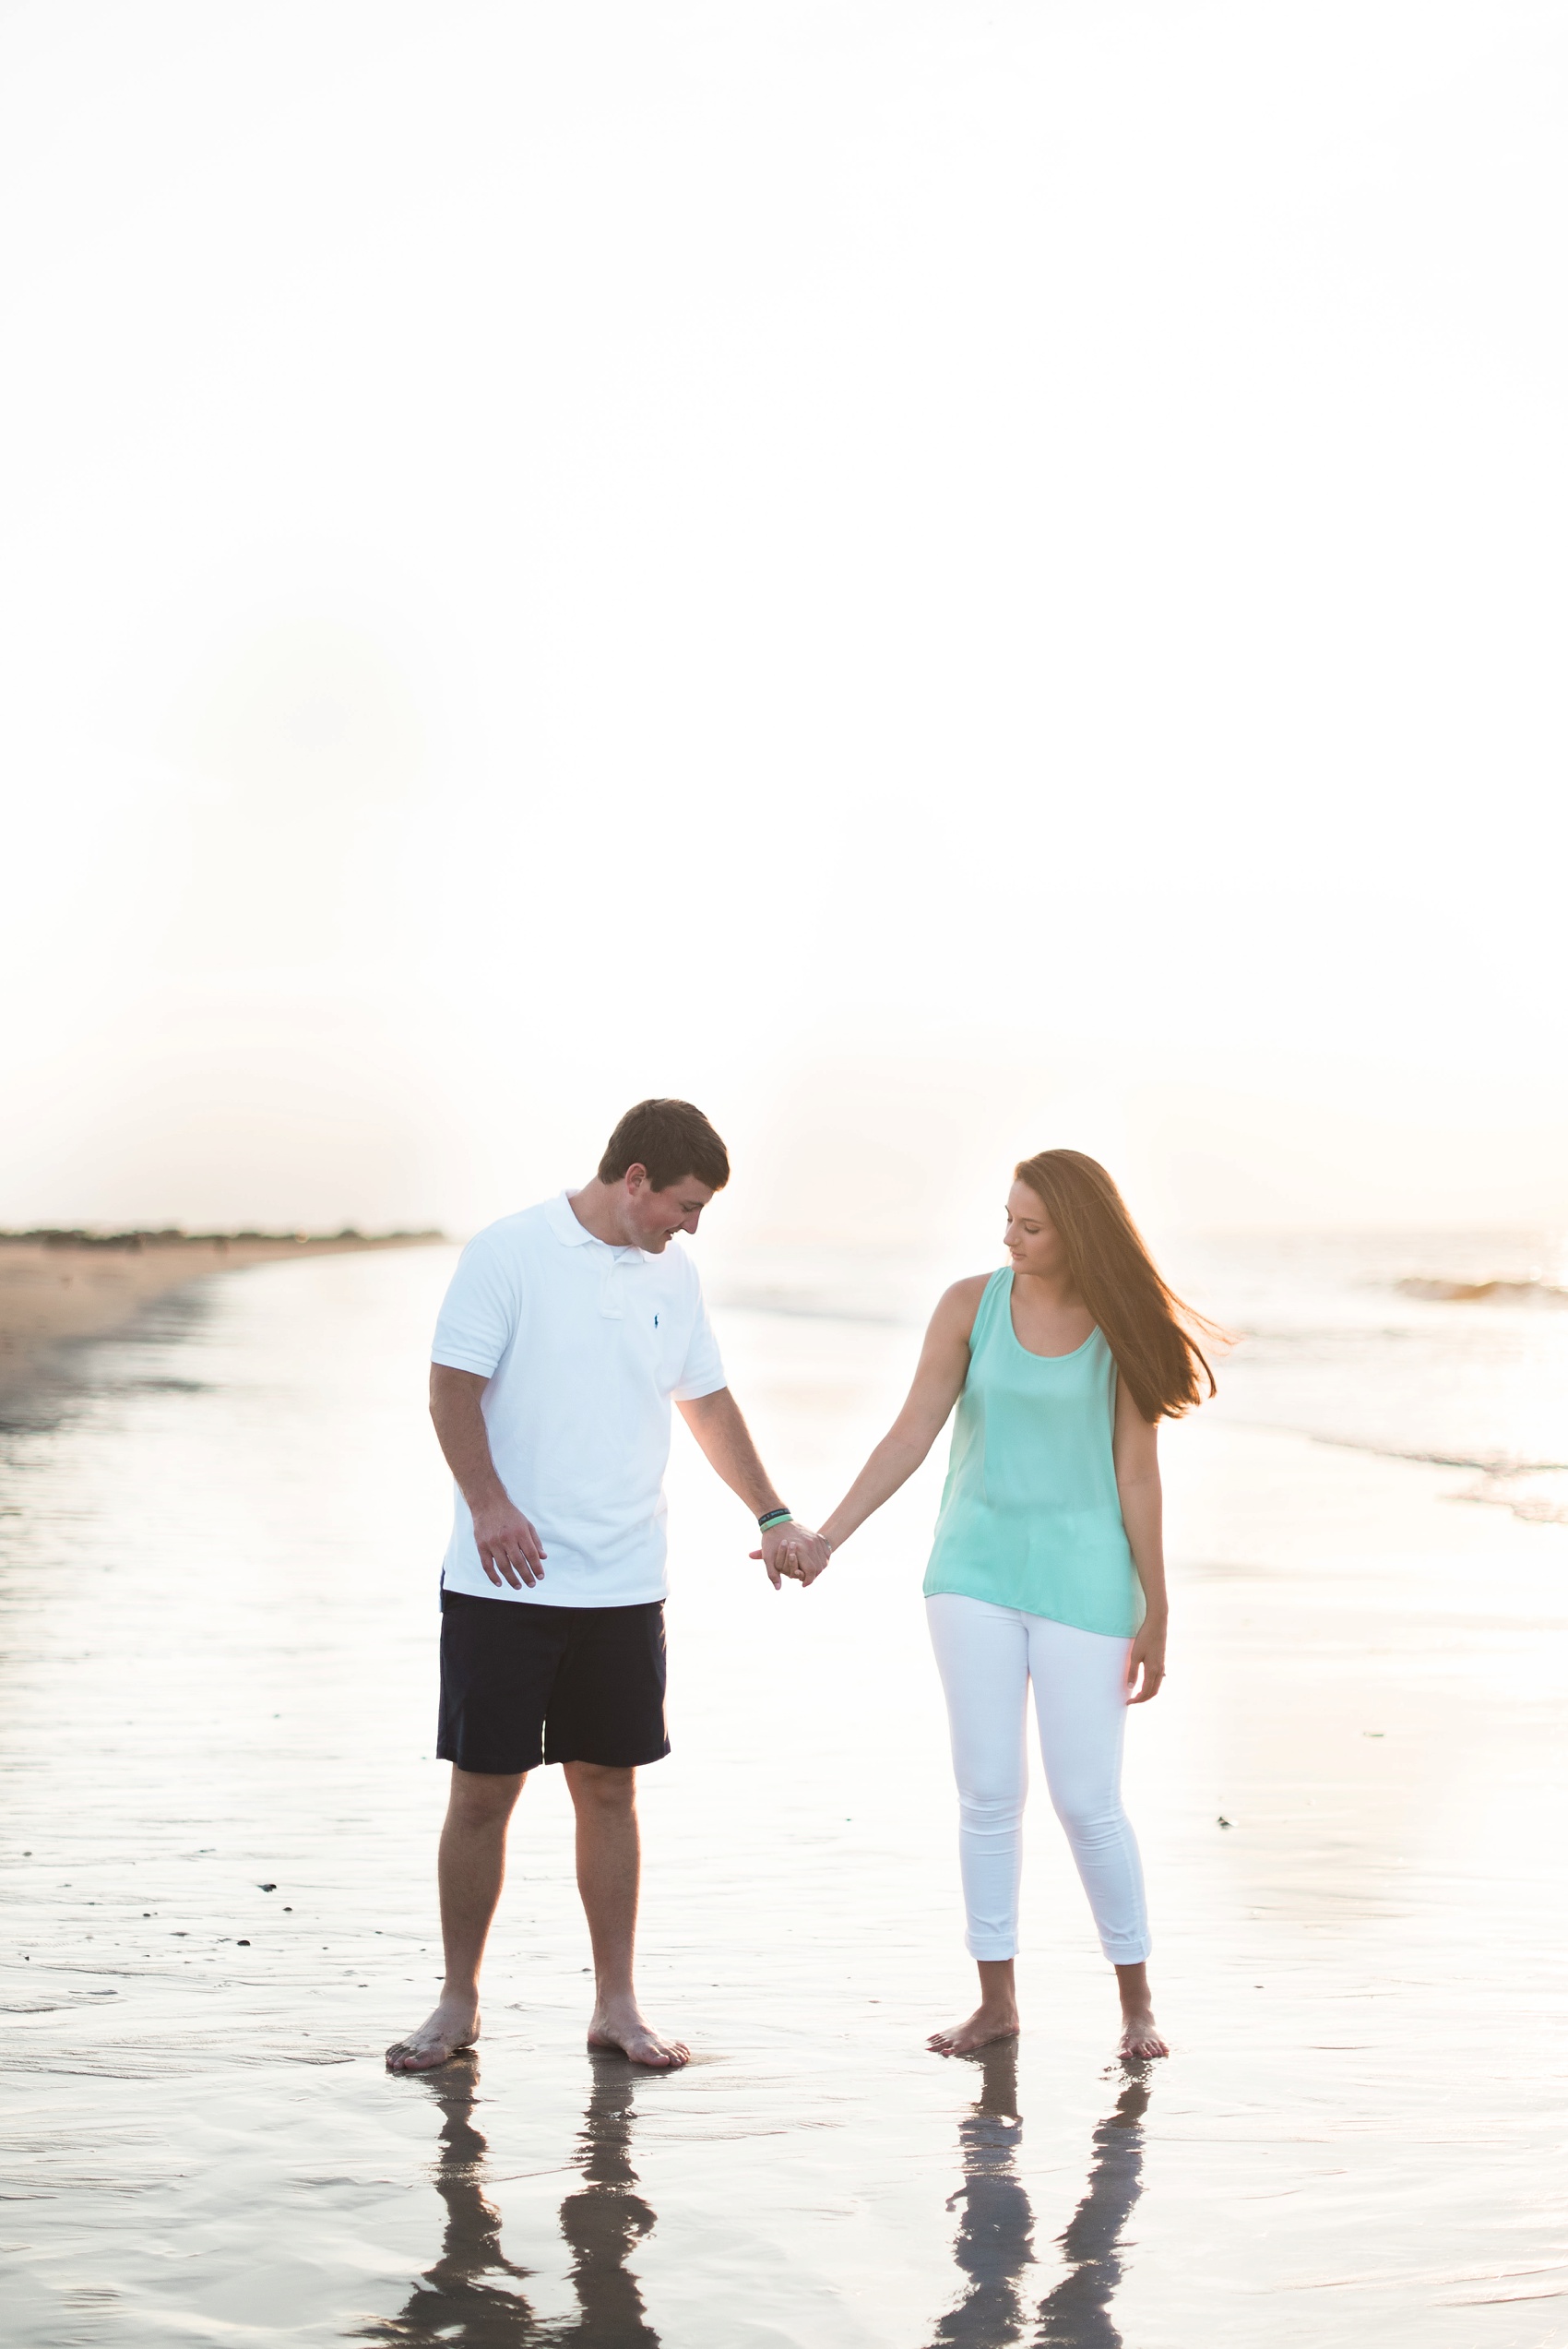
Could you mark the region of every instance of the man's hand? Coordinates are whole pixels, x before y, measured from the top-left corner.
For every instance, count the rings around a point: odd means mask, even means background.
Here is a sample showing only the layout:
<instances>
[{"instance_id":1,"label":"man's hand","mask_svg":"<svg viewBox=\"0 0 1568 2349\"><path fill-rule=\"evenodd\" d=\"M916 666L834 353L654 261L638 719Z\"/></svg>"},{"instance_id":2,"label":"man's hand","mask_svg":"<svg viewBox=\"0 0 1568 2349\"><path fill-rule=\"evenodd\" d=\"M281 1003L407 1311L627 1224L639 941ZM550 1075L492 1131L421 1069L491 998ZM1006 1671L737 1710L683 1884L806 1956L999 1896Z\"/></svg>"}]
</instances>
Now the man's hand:
<instances>
[{"instance_id":1,"label":"man's hand","mask_svg":"<svg viewBox=\"0 0 1568 2349\"><path fill-rule=\"evenodd\" d=\"M486 1577L495 1587L529 1588L542 1579L544 1552L536 1528L515 1506L499 1480L491 1451L481 1401L489 1380L484 1376L434 1363L431 1371L431 1413L439 1442L457 1483L469 1507L476 1546Z\"/></svg>"},{"instance_id":2,"label":"man's hand","mask_svg":"<svg viewBox=\"0 0 1568 2349\"><path fill-rule=\"evenodd\" d=\"M819 1534L792 1520L767 1529L761 1536L762 1547L749 1555L761 1560L775 1589L781 1588L781 1580L787 1576L808 1587L827 1566L832 1548Z\"/></svg>"},{"instance_id":3,"label":"man's hand","mask_svg":"<svg viewBox=\"0 0 1568 2349\"><path fill-rule=\"evenodd\" d=\"M474 1536L481 1566L488 1579L498 1587L504 1582L512 1588L531 1587L542 1580L545 1556L536 1528L504 1495L497 1500L472 1511Z\"/></svg>"}]
</instances>

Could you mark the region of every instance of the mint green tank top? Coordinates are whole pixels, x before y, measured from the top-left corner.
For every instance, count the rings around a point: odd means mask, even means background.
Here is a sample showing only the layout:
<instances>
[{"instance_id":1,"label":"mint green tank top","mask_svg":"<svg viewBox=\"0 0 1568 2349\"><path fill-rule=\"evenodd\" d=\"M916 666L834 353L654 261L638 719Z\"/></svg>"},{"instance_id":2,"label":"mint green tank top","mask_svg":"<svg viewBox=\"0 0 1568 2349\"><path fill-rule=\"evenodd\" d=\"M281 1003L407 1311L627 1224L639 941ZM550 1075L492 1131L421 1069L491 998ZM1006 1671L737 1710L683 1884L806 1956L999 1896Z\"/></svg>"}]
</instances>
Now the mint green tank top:
<instances>
[{"instance_id":1,"label":"mint green tank top","mask_svg":"<svg viewBox=\"0 0 1568 2349\"><path fill-rule=\"evenodd\" d=\"M1012 1270L1004 1267L988 1281L970 1336L970 1367L956 1409L949 1467L923 1592L962 1594L1039 1615L1087 1631L1128 1638L1142 1621L1144 1604L1121 1513L1112 1449L1116 1384L1115 1359L1098 1327L1077 1350L1062 1357L1039 1357L1021 1346L1011 1317Z\"/></svg>"}]
</instances>

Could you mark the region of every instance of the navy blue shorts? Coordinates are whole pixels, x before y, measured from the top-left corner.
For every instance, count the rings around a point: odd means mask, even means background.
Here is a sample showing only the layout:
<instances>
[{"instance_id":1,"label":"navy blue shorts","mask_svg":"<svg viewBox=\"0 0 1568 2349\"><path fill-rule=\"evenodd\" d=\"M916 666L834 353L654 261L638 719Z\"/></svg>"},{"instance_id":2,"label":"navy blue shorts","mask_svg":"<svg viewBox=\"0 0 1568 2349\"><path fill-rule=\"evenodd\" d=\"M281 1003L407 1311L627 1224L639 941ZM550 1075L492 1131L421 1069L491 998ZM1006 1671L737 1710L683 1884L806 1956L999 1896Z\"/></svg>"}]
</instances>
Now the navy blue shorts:
<instances>
[{"instance_id":1,"label":"navy blue shorts","mask_svg":"<svg viewBox=\"0 0 1568 2349\"><path fill-rule=\"evenodd\" d=\"M443 1588L438 1757L474 1773L516 1774L547 1764L580 1761L618 1768L643 1766L671 1752L665 1720L666 1655L662 1602L612 1607L568 1607L488 1599Z\"/></svg>"}]
</instances>

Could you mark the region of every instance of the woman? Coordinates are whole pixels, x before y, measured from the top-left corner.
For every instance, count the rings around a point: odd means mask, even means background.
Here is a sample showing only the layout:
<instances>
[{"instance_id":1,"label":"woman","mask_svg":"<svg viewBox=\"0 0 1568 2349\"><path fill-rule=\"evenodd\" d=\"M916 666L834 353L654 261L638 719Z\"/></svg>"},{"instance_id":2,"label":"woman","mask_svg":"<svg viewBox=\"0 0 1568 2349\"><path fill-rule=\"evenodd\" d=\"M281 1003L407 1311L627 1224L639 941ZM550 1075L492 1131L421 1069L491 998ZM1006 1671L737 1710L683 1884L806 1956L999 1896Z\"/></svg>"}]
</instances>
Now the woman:
<instances>
[{"instance_id":1,"label":"woman","mask_svg":"<svg viewBox=\"0 0 1568 2349\"><path fill-rule=\"evenodd\" d=\"M1154 1698L1164 1677L1167 1624L1157 1423L1185 1412L1215 1380L1190 1330L1209 1330L1166 1288L1107 1172L1081 1152L1054 1149L1018 1164L1007 1204L1006 1268L959 1282L938 1303L906 1406L821 1532L837 1548L920 1466L956 1402L949 1471L924 1586L932 1638L947 1699L960 1809L960 1856L969 1951L979 1964L980 2005L968 2020L927 2043L943 2055L964 2055L1018 2032L1015 1978L1028 1691L1032 1680L1046 1779L1121 1990L1123 2057L1163 2057L1168 2051L1155 2026L1146 1964L1149 1945L1138 1850L1119 1794L1126 1706Z\"/></svg>"}]
</instances>

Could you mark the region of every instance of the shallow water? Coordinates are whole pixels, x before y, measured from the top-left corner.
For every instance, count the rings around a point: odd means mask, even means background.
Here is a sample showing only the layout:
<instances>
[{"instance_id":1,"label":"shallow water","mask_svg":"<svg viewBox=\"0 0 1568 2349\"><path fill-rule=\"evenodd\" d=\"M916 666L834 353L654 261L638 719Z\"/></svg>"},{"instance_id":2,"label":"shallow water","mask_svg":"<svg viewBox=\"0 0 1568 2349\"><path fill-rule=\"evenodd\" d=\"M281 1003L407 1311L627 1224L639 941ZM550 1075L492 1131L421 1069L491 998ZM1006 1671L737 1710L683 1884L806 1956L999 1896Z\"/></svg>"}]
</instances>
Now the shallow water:
<instances>
[{"instance_id":1,"label":"shallow water","mask_svg":"<svg viewBox=\"0 0 1568 2349\"><path fill-rule=\"evenodd\" d=\"M1473 1496L1538 1517L1568 1516L1568 1239L1542 1232L1459 1232L1187 1235L1159 1251L1176 1288L1242 1341L1234 1353L1214 1353L1223 1378L1207 1420L1292 1430L1358 1449L1477 1468ZM841 1316L921 1328L943 1284L974 1262L912 1259L908 1252L787 1247L727 1255L719 1243L709 1284L719 1294L792 1317ZM1463 1302L1431 1293L1469 1282L1493 1291Z\"/></svg>"},{"instance_id":2,"label":"shallow water","mask_svg":"<svg viewBox=\"0 0 1568 2349\"><path fill-rule=\"evenodd\" d=\"M678 2078L647 2078L583 2050L587 1957L561 1785L544 1772L523 1797L478 2057L427 2081L387 2078L380 2049L425 2009L437 1968L431 1866L445 1772L433 1761L436 1573L447 1499L422 1414L423 1354L446 1251L268 1267L216 1283L131 1341L91 1351L78 1398L55 1422L12 1433L0 1525L7 2083L6 2333L18 2345L345 2341L738 2349L1076 2343L1087 2349L1408 2343L1435 2349L1535 2349L1568 2336L1560 1834L1568 1529L1454 1502L1472 1478L1213 1419L1167 1441L1177 1616L1170 1686L1133 1724L1128 1795L1146 1851L1169 2063L1114 2065L1107 1976L1044 1802L1030 1813L1020 2047L969 2065L930 2057L921 2042L966 1999L943 1725L917 1595L937 1464L842 1555L817 1591L772 1593L745 1561L748 1522L679 1434L672 1478L671 1759L644 1775L646 2002L698 2051ZM907 1327L734 1308L721 1318L730 1370L783 1490L807 1510L834 1498L908 1375Z\"/></svg>"}]
</instances>

